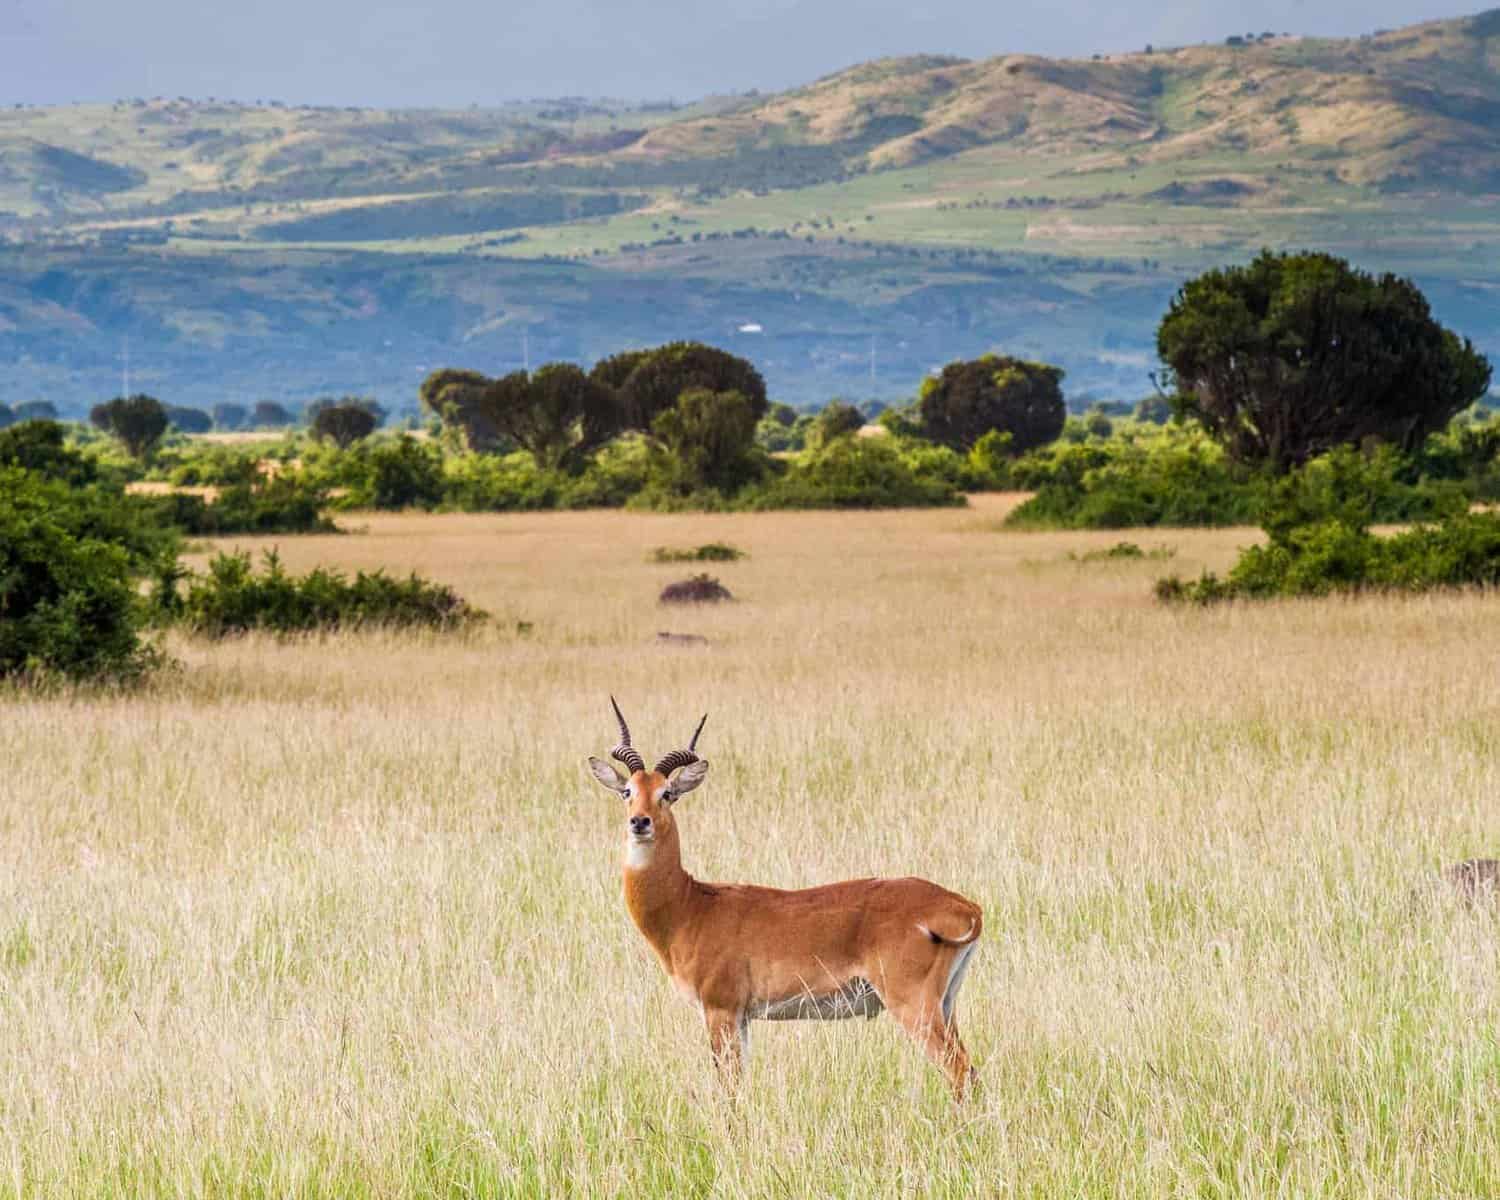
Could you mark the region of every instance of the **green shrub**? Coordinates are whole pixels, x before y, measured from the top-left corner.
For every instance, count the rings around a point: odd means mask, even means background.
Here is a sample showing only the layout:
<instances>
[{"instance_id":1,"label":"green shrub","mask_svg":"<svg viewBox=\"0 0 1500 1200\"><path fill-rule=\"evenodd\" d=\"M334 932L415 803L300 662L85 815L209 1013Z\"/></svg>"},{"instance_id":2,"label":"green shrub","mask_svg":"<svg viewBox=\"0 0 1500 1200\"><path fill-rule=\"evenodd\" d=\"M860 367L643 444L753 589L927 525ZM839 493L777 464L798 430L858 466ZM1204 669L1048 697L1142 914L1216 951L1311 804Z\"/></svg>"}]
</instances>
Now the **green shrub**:
<instances>
[{"instance_id":1,"label":"green shrub","mask_svg":"<svg viewBox=\"0 0 1500 1200\"><path fill-rule=\"evenodd\" d=\"M269 478L259 478L254 484L242 483L222 489L212 503L194 494L176 493L143 499L161 522L175 527L191 537L281 533L292 534L337 532L337 526L323 513L329 502L326 492L292 473Z\"/></svg>"},{"instance_id":2,"label":"green shrub","mask_svg":"<svg viewBox=\"0 0 1500 1200\"><path fill-rule=\"evenodd\" d=\"M412 508L432 509L441 505L444 499L444 470L442 450L438 447L403 434L393 439L364 443L327 460L336 470L340 482L331 486L346 486L348 491L341 504L347 508L371 508L397 511Z\"/></svg>"},{"instance_id":3,"label":"green shrub","mask_svg":"<svg viewBox=\"0 0 1500 1200\"><path fill-rule=\"evenodd\" d=\"M808 453L783 474L746 491L736 498L736 507L759 510L786 509L917 507L963 505L965 499L954 485L943 478L920 475L902 455L892 438L840 438L815 452Z\"/></svg>"},{"instance_id":4,"label":"green shrub","mask_svg":"<svg viewBox=\"0 0 1500 1200\"><path fill-rule=\"evenodd\" d=\"M698 561L736 561L746 557L745 552L734 547L723 543L710 543L689 549L658 547L652 552L651 561L658 563L674 563Z\"/></svg>"},{"instance_id":5,"label":"green shrub","mask_svg":"<svg viewBox=\"0 0 1500 1200\"><path fill-rule=\"evenodd\" d=\"M1175 556L1175 550L1166 546L1159 546L1147 552L1134 542L1122 541L1108 548L1093 550L1078 554L1069 552L1069 559L1081 563L1090 563L1102 561L1139 560L1164 560Z\"/></svg>"},{"instance_id":6,"label":"green shrub","mask_svg":"<svg viewBox=\"0 0 1500 1200\"><path fill-rule=\"evenodd\" d=\"M249 553L221 554L211 561L205 575L191 577L186 595L168 606L175 609L179 623L195 634L216 638L257 630L288 634L368 627L407 628L420 627L446 631L457 630L487 619L485 613L473 608L448 586L429 582L414 574L404 581L379 572L359 572L352 581L335 569L317 568L301 578L287 574L274 551L264 555L265 571L253 573Z\"/></svg>"},{"instance_id":7,"label":"green shrub","mask_svg":"<svg viewBox=\"0 0 1500 1200\"><path fill-rule=\"evenodd\" d=\"M47 478L78 486L95 482L98 478L98 468L90 458L66 444L66 432L59 422L44 420L31 420L22 422L0 431L0 467L15 467L34 472Z\"/></svg>"},{"instance_id":8,"label":"green shrub","mask_svg":"<svg viewBox=\"0 0 1500 1200\"><path fill-rule=\"evenodd\" d=\"M1209 573L1190 583L1173 577L1157 583L1157 596L1165 601L1207 603L1236 598L1261 599L1282 596L1316 596L1372 590L1410 592L1500 584L1500 516L1465 513L1384 538L1336 519L1294 528L1272 544L1247 548L1224 579Z\"/></svg>"},{"instance_id":9,"label":"green shrub","mask_svg":"<svg viewBox=\"0 0 1500 1200\"><path fill-rule=\"evenodd\" d=\"M1259 511L1259 494L1250 481L1233 473L1222 452L1200 436L1173 437L1161 435L1144 442L1093 442L1083 445L1065 445L1015 465L1011 475L1017 486L1035 486L1038 493L1011 513L1006 524L1022 528L1111 529L1160 526L1219 526L1250 523Z\"/></svg>"},{"instance_id":10,"label":"green shrub","mask_svg":"<svg viewBox=\"0 0 1500 1200\"><path fill-rule=\"evenodd\" d=\"M100 492L74 492L63 483L12 467L0 467L0 676L59 677L75 680L127 681L139 677L160 659L139 637L140 607L133 584L137 550L84 531L109 528L108 514L84 510L107 507L108 499Z\"/></svg>"}]
</instances>

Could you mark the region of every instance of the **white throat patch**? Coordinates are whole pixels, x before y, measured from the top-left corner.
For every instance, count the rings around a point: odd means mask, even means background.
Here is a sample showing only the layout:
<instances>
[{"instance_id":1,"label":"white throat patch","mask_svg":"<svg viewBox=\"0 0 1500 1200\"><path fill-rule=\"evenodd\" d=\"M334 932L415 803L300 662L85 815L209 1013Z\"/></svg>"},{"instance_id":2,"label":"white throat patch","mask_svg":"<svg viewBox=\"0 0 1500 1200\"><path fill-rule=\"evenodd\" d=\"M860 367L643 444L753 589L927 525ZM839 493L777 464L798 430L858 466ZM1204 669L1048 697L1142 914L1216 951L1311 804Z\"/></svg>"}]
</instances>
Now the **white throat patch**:
<instances>
[{"instance_id":1,"label":"white throat patch","mask_svg":"<svg viewBox=\"0 0 1500 1200\"><path fill-rule=\"evenodd\" d=\"M643 843L632 840L627 844L626 868L633 870L640 870L650 866L654 849L654 843L648 842Z\"/></svg>"}]
</instances>

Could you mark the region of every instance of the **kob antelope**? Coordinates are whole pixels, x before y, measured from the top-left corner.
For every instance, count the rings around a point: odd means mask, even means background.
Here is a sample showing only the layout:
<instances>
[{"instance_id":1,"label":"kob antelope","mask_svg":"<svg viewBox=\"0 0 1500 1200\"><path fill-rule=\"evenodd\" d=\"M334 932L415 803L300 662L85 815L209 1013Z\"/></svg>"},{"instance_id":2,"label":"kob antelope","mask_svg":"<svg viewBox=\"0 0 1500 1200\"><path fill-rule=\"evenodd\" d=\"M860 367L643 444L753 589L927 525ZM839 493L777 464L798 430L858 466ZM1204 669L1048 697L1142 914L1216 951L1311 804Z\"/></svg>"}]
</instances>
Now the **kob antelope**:
<instances>
[{"instance_id":1,"label":"kob antelope","mask_svg":"<svg viewBox=\"0 0 1500 1200\"><path fill-rule=\"evenodd\" d=\"M963 1100L975 1076L960 1036L955 1012L958 993L982 928L982 910L969 900L920 878L859 879L796 891L699 882L683 866L673 804L702 783L710 765L694 752L706 715L685 750L670 751L648 771L617 704L611 699L621 736L610 756L628 768L628 777L595 756L588 759L593 777L626 802L624 894L627 909L680 993L701 1008L718 1071L732 1084L740 1075L747 1050L750 1020L871 1018L886 1009L944 1072L956 1099Z\"/></svg>"}]
</instances>

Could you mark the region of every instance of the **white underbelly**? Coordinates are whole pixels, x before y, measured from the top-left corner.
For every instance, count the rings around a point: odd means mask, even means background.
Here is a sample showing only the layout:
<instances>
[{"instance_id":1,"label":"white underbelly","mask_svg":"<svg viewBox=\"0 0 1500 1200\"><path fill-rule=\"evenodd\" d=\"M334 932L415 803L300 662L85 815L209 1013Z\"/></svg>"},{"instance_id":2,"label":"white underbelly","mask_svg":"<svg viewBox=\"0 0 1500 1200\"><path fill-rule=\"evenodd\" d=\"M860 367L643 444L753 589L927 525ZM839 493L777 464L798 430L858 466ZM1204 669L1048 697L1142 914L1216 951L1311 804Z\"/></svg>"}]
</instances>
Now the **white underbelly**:
<instances>
[{"instance_id":1,"label":"white underbelly","mask_svg":"<svg viewBox=\"0 0 1500 1200\"><path fill-rule=\"evenodd\" d=\"M883 1004L872 985L864 978L855 978L838 990L818 995L807 992L776 1000L753 1002L747 1011L751 1019L774 1020L837 1020L858 1017L873 1018L883 1011Z\"/></svg>"}]
</instances>

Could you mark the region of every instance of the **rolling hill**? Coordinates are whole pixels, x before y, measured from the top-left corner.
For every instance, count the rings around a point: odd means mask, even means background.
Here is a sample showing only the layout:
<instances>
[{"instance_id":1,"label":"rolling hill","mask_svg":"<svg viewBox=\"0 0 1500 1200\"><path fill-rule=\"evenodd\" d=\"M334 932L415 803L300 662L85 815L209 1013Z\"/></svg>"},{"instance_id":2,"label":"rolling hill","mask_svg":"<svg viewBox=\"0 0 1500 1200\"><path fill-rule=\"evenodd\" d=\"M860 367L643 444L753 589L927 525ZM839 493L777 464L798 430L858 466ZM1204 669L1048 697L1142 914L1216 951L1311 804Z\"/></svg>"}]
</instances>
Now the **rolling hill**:
<instances>
[{"instance_id":1,"label":"rolling hill","mask_svg":"<svg viewBox=\"0 0 1500 1200\"><path fill-rule=\"evenodd\" d=\"M0 384L0 401L45 393L81 408L109 389L127 335L148 383L182 401L358 388L409 404L414 375L441 362L496 369L529 354L586 358L635 342L690 336L739 341L785 398L813 404L834 394L901 396L936 362L999 345L1064 363L1076 392L1130 396L1146 389L1153 321L1186 273L1272 245L1329 247L1370 267L1412 273L1431 291L1441 317L1500 351L1500 10L1346 40L1239 34L1223 43L1066 61L1011 54L977 61L923 55L865 63L785 93L710 98L686 108L569 99L454 112L324 109L149 98L0 113L0 342L16 366Z\"/></svg>"}]
</instances>

